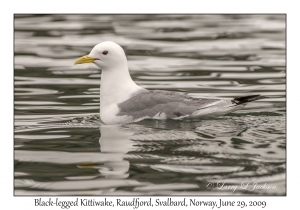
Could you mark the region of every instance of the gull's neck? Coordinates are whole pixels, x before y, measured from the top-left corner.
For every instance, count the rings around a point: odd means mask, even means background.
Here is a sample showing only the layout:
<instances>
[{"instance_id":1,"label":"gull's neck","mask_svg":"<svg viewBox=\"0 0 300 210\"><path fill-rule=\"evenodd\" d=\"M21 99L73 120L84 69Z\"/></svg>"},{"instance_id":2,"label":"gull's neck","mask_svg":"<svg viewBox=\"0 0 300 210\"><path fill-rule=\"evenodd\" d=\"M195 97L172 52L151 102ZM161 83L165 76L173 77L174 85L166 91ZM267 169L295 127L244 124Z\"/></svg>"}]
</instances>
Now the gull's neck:
<instances>
[{"instance_id":1,"label":"gull's neck","mask_svg":"<svg viewBox=\"0 0 300 210\"><path fill-rule=\"evenodd\" d=\"M108 107L115 104L118 104L128 99L133 95L138 92L145 89L136 84L131 78L130 74L129 73L127 65L122 65L120 68L120 66L108 69L103 69L101 75L100 99L100 109L103 110Z\"/></svg>"}]
</instances>

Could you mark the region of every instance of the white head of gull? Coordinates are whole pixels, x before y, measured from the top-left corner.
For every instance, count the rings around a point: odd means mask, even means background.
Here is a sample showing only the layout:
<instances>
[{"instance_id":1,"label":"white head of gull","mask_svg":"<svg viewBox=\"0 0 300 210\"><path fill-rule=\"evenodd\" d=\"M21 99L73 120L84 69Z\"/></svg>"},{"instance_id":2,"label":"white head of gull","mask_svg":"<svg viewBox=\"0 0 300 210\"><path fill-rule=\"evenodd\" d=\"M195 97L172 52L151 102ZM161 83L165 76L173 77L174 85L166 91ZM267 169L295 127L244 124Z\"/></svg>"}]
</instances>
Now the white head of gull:
<instances>
[{"instance_id":1,"label":"white head of gull","mask_svg":"<svg viewBox=\"0 0 300 210\"><path fill-rule=\"evenodd\" d=\"M126 56L124 50L117 44L111 41L107 41L98 44L93 48L90 54L77 59L75 64L92 63L96 64L102 71L101 76L100 99L100 119L106 124L120 124L140 121L143 119L179 119L187 117L199 117L209 115L221 115L244 107L248 102L260 99L265 97L254 95L234 98L230 100L214 99L198 99L190 97L186 95L170 91L154 90L147 90L137 85L132 79L129 73Z\"/></svg>"}]
</instances>

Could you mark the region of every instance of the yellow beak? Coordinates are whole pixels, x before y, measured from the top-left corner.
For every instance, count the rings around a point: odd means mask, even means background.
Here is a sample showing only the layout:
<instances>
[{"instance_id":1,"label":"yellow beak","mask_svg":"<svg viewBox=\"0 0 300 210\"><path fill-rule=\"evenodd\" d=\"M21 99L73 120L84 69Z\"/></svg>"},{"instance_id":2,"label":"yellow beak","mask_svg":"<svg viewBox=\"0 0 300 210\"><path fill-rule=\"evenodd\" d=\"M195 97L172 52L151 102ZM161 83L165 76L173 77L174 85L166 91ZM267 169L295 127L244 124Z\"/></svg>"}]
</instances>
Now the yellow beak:
<instances>
[{"instance_id":1,"label":"yellow beak","mask_svg":"<svg viewBox=\"0 0 300 210\"><path fill-rule=\"evenodd\" d=\"M93 60L100 60L97 58L88 57L88 55L84 55L86 56L83 56L79 58L75 61L74 65L76 64L91 63L95 61Z\"/></svg>"}]
</instances>

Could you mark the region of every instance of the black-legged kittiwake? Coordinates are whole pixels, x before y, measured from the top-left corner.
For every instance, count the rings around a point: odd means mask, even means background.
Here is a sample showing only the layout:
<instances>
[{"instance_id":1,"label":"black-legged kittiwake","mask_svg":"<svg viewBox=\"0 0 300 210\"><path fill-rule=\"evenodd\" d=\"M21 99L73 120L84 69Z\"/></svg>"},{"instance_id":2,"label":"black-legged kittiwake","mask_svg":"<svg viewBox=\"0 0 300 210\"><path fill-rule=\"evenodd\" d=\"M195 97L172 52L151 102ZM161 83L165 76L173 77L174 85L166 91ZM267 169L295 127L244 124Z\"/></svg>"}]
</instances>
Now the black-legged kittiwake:
<instances>
[{"instance_id":1,"label":"black-legged kittiwake","mask_svg":"<svg viewBox=\"0 0 300 210\"><path fill-rule=\"evenodd\" d=\"M237 110L245 106L248 102L257 100L265 97L258 95L254 95L234 98L230 100L197 98L193 98L183 94L170 91L156 90L148 90L136 84L132 79L129 73L126 56L124 50L117 44L111 41L108 41L97 44L88 55L81 57L76 60L75 64L92 63L96 64L102 71L101 76L100 99L100 116L103 123L108 124L121 124L139 121L143 119L177 119L189 117L194 118L209 115L220 115Z\"/></svg>"}]
</instances>

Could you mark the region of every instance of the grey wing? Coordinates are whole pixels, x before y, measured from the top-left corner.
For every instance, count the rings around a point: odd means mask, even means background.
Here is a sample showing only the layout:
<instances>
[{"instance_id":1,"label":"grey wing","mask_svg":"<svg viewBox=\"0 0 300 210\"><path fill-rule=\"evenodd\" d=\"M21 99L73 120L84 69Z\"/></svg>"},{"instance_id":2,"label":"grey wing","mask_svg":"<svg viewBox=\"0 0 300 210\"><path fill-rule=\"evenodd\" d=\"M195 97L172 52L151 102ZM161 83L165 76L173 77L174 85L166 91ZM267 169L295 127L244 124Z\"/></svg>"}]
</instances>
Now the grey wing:
<instances>
[{"instance_id":1,"label":"grey wing","mask_svg":"<svg viewBox=\"0 0 300 210\"><path fill-rule=\"evenodd\" d=\"M118 104L120 111L118 114L120 116L124 116L124 115L133 117L133 119L138 119L147 117L152 118L156 116L159 118L160 115L166 118L178 118L192 116L196 116L198 111L206 109L212 106L214 106L222 100L214 99L195 99L179 93L168 91L155 90L151 91L143 92L134 96L126 101Z\"/></svg>"}]
</instances>

